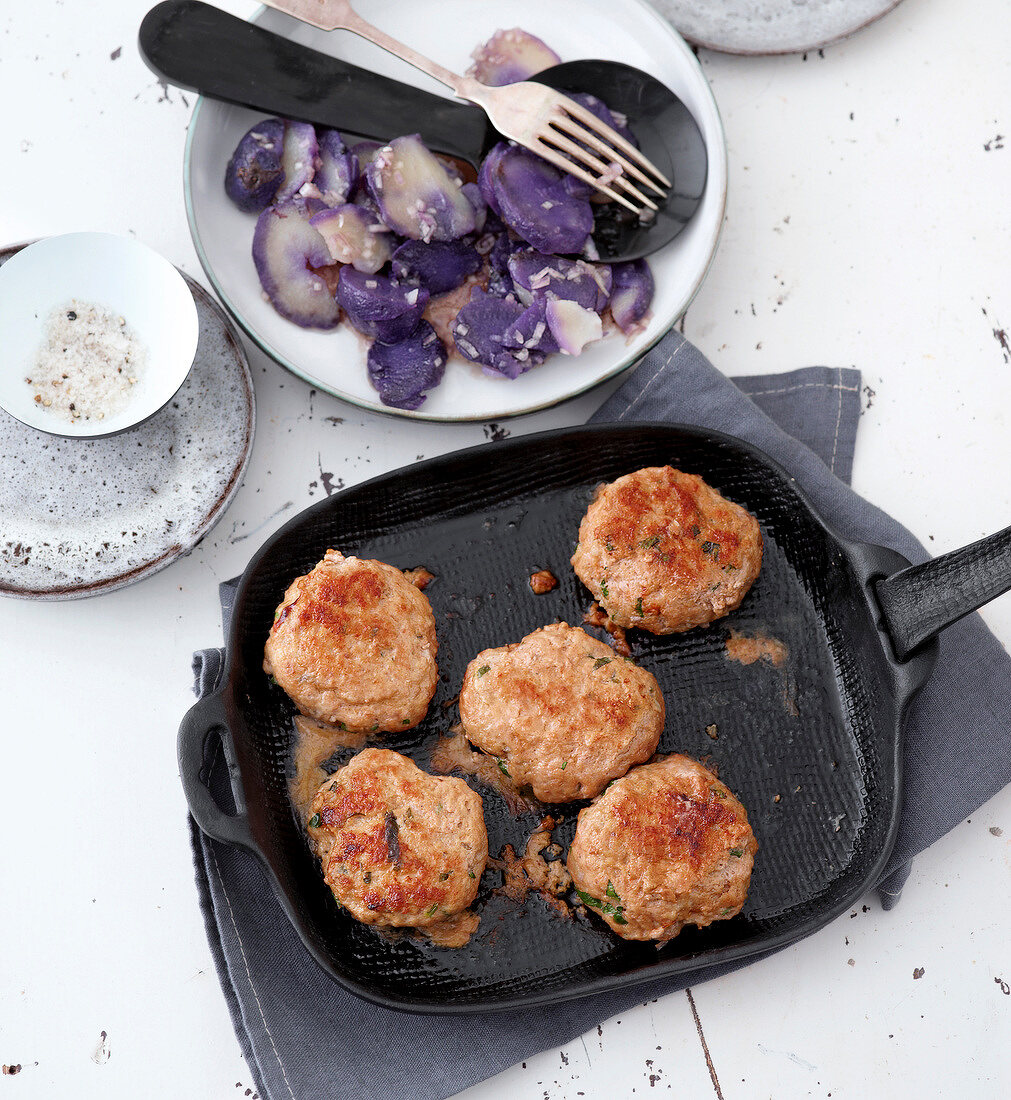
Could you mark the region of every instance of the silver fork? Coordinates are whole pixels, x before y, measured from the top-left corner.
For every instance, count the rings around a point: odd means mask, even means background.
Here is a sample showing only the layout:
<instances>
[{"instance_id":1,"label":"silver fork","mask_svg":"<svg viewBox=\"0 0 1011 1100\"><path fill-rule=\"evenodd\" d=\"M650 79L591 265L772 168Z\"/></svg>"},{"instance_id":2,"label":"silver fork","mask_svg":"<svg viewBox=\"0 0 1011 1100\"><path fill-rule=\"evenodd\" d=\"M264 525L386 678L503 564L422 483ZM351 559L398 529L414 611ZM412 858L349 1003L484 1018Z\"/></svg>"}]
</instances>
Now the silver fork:
<instances>
[{"instance_id":1,"label":"silver fork","mask_svg":"<svg viewBox=\"0 0 1011 1100\"><path fill-rule=\"evenodd\" d=\"M445 84L459 97L481 106L500 133L583 181L640 216L647 209L657 211L657 206L631 180L663 197L672 184L638 149L581 105L560 92L530 80L499 87L488 86L471 77L456 74L367 23L352 9L349 0L263 0L267 5L325 31L343 29L353 32Z\"/></svg>"}]
</instances>

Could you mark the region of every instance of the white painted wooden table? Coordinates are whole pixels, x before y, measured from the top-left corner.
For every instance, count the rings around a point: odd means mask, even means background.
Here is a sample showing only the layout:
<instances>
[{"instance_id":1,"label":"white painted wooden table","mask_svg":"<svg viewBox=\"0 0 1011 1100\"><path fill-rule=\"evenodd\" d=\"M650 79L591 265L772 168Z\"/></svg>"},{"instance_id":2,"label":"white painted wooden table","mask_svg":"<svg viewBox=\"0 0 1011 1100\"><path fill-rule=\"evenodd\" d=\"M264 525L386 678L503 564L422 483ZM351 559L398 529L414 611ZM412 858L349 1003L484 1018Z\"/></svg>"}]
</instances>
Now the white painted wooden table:
<instances>
[{"instance_id":1,"label":"white painted wooden table","mask_svg":"<svg viewBox=\"0 0 1011 1100\"><path fill-rule=\"evenodd\" d=\"M730 199L721 249L684 331L726 373L755 373L820 363L861 368L866 388L854 478L856 489L899 517L939 553L1011 522L1011 364L1004 330L1011 327L1011 138L1011 25L1004 0L911 0L853 39L809 56L749 59L702 53L730 139ZM333 483L346 483L488 438L495 426L414 424L362 413L316 393L252 351L258 406L257 439L243 488L218 526L193 553L144 583L97 599L61 604L0 601L3 686L0 828L0 1061L21 1071L1 1079L0 1097L242 1097L251 1089L211 963L196 902L174 747L178 720L190 703L190 651L220 639L216 583L240 571L259 542ZM694 1008L685 993L643 1006L464 1094L468 1100L607 1098L668 1093L691 1097L994 1097L1011 1095L1011 919L1011 791L1004 791L917 861L899 908L884 914L874 897L802 943L739 973L694 989ZM201 279L186 227L181 186L182 146L193 98L159 85L138 58L134 39L148 0L39 1L29 8L0 3L0 196L0 242L84 229L131 232ZM500 425L513 435L583 421L603 397L596 392L557 409ZM984 613L1004 643L1011 641L1011 600L1003 598ZM254 5L230 0L220 5L245 17Z\"/></svg>"}]
</instances>

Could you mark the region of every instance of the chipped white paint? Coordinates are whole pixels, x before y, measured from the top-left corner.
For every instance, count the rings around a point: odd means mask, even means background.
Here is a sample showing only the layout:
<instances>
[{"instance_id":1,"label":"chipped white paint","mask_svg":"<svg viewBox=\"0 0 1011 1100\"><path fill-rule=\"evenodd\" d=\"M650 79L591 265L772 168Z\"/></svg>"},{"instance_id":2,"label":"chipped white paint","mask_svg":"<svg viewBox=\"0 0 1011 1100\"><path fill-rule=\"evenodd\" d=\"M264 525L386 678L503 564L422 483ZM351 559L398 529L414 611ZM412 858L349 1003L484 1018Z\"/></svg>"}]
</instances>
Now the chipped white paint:
<instances>
[{"instance_id":1,"label":"chipped white paint","mask_svg":"<svg viewBox=\"0 0 1011 1100\"><path fill-rule=\"evenodd\" d=\"M111 1049L107 1032L103 1030L100 1035L91 1056L91 1060L97 1065L104 1065L111 1059Z\"/></svg>"},{"instance_id":2,"label":"chipped white paint","mask_svg":"<svg viewBox=\"0 0 1011 1100\"><path fill-rule=\"evenodd\" d=\"M452 427L398 422L356 411L320 394L253 354L259 433L243 486L224 519L189 555L142 583L98 599L58 605L0 600L3 671L4 790L0 802L3 880L0 927L0 1060L21 1070L2 1089L19 1100L252 1097L254 1086L235 1041L197 910L174 743L179 718L189 704L189 653L221 636L215 585L240 571L263 538L331 489L458 447L585 420L604 393L518 421ZM728 373L757 373L819 362L859 366L867 387L855 468L856 487L907 522L934 550L946 550L1011 521L1011 483L998 473L1011 465L1011 364L997 334L1011 327L1005 260L1011 251L1006 205L1011 153L1007 67L1011 34L1003 0L955 6L943 0L916 0L818 58L741 59L701 54L726 122L730 146L730 201L721 250L685 325L686 334ZM1011 1015L1006 899L1011 889L1011 792L1004 792L919 859L899 907L885 914L874 897L792 949L691 991L725 1100L822 1097L844 1100L1011 1095L1006 1039ZM0 244L84 228L133 233L200 278L181 207L181 158L192 95L161 87L136 56L136 29L151 0L98 0L88 5L39 0L28 15L0 12L0 94L11 104L0 161L7 199L0 210ZM688 1000L681 992L637 1007L462 1094L464 1100L617 1100L716 1096ZM1003 598L985 612L1000 637L1011 644L1011 600ZM91 1057L105 1029L115 1055L99 1067ZM255 11L253 0L216 0L237 15Z\"/></svg>"}]
</instances>

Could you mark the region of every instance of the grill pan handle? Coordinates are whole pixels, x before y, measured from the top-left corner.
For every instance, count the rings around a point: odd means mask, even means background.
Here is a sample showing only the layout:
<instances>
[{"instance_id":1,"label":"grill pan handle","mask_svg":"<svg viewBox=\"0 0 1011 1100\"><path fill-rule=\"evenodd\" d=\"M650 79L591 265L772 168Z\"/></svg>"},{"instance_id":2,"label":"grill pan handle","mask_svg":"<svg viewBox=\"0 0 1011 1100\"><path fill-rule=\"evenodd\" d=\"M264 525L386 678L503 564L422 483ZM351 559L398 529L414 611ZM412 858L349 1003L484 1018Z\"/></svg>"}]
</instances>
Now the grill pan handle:
<instances>
[{"instance_id":1,"label":"grill pan handle","mask_svg":"<svg viewBox=\"0 0 1011 1100\"><path fill-rule=\"evenodd\" d=\"M1001 531L924 563L909 567L876 582L875 590L898 660L904 660L918 647L938 634L941 630L974 611L1011 588L1011 526Z\"/></svg>"},{"instance_id":2,"label":"grill pan handle","mask_svg":"<svg viewBox=\"0 0 1011 1100\"><path fill-rule=\"evenodd\" d=\"M226 722L222 695L213 692L197 702L184 716L178 735L178 759L182 783L191 814L202 831L212 839L258 851L251 834L235 766L234 755ZM228 768L232 792L237 809L234 815L227 814L218 804L208 785L214 758L207 755L210 738L218 734Z\"/></svg>"}]
</instances>

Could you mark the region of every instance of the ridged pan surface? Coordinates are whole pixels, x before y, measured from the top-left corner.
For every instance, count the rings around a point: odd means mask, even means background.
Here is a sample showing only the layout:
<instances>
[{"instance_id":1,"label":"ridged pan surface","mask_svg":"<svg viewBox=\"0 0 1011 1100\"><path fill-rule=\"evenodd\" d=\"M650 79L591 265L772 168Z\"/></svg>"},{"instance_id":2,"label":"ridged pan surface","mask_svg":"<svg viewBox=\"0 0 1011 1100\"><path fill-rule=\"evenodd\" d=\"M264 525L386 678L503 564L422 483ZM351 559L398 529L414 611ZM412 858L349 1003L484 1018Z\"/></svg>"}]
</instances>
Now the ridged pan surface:
<instances>
[{"instance_id":1,"label":"ridged pan surface","mask_svg":"<svg viewBox=\"0 0 1011 1100\"><path fill-rule=\"evenodd\" d=\"M554 1001L760 951L811 932L859 896L890 839L896 810L896 741L902 704L862 591L864 582L843 545L813 515L784 474L726 438L658 425L559 432L495 444L430 461L343 492L297 516L264 547L246 570L236 603L223 699L254 839L275 878L279 895L307 946L332 976L372 1000L418 1011L465 1011ZM599 483L646 466L669 464L700 476L759 517L766 547L761 575L739 609L707 628L665 637L628 631L633 658L657 675L668 711L659 751L706 758L746 807L759 843L751 889L742 915L701 930L690 927L663 947L622 941L583 910L564 920L532 892L521 906L496 892L502 873L488 869L477 899L481 928L465 949L438 948L405 935L393 940L355 922L336 905L305 842L288 797L293 706L262 672L263 645L276 607L291 579L310 570L329 548L407 568L423 566L436 576L426 590L438 623L440 683L424 723L402 735L386 735L379 743L407 754L427 769L431 747L457 720L455 701L467 662L481 649L517 641L535 628L559 619L579 626L592 600L569 566L581 519ZM467 779L482 794L492 856L510 842L519 852L538 823L537 815L513 816L498 793ZM727 657L730 631L780 641L788 654L781 668L763 660L746 665ZM583 802L551 810L562 818L554 838L567 847ZM551 594L534 595L527 578L539 569L550 569L561 582Z\"/></svg>"}]
</instances>

